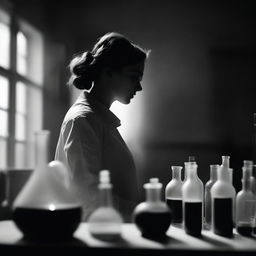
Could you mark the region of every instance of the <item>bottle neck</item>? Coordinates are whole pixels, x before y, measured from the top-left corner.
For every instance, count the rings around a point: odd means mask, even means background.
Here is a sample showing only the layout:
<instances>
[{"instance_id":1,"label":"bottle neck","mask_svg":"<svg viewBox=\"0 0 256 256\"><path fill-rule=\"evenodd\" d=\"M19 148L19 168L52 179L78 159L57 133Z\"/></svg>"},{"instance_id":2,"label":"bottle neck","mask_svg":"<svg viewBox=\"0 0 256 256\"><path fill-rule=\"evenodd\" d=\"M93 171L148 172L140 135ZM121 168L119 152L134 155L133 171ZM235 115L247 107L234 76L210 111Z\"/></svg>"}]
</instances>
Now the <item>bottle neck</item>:
<instances>
[{"instance_id":1,"label":"bottle neck","mask_svg":"<svg viewBox=\"0 0 256 256\"><path fill-rule=\"evenodd\" d=\"M220 180L226 182L230 182L231 180L231 171L229 167L229 156L223 156L222 159L222 164L218 170L217 174L218 178L218 180Z\"/></svg>"},{"instance_id":2,"label":"bottle neck","mask_svg":"<svg viewBox=\"0 0 256 256\"><path fill-rule=\"evenodd\" d=\"M219 166L217 165L211 165L210 168L210 180L212 181L216 181L217 179L217 171Z\"/></svg>"},{"instance_id":3,"label":"bottle neck","mask_svg":"<svg viewBox=\"0 0 256 256\"><path fill-rule=\"evenodd\" d=\"M161 200L161 189L154 188L154 189L149 188L147 189L146 190L146 201L149 202L160 202Z\"/></svg>"},{"instance_id":4,"label":"bottle neck","mask_svg":"<svg viewBox=\"0 0 256 256\"><path fill-rule=\"evenodd\" d=\"M242 179L242 190L247 191L251 190L251 184L250 180L246 180Z\"/></svg>"},{"instance_id":5,"label":"bottle neck","mask_svg":"<svg viewBox=\"0 0 256 256\"><path fill-rule=\"evenodd\" d=\"M181 168L173 168L172 171L172 179L175 179L180 181L181 179Z\"/></svg>"},{"instance_id":6,"label":"bottle neck","mask_svg":"<svg viewBox=\"0 0 256 256\"><path fill-rule=\"evenodd\" d=\"M100 206L105 207L111 207L113 206L112 193L112 189L111 187L107 187L101 188L100 186L99 190L100 202Z\"/></svg>"},{"instance_id":7,"label":"bottle neck","mask_svg":"<svg viewBox=\"0 0 256 256\"><path fill-rule=\"evenodd\" d=\"M187 166L187 178L189 179L193 179L197 178L197 168L194 166Z\"/></svg>"}]
</instances>

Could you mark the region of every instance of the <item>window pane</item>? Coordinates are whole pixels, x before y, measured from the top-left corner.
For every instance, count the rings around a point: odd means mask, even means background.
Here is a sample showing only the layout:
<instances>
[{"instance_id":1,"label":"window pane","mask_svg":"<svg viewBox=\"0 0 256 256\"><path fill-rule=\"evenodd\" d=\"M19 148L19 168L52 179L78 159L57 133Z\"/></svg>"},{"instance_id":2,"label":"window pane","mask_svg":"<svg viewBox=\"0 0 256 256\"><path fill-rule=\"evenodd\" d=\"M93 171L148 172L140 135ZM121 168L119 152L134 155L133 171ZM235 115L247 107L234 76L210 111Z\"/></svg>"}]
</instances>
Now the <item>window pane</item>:
<instances>
[{"instance_id":1,"label":"window pane","mask_svg":"<svg viewBox=\"0 0 256 256\"><path fill-rule=\"evenodd\" d=\"M4 168L7 167L7 141L3 139L0 139L0 168Z\"/></svg>"},{"instance_id":2,"label":"window pane","mask_svg":"<svg viewBox=\"0 0 256 256\"><path fill-rule=\"evenodd\" d=\"M8 109L9 99L9 83L8 79L2 76L0 76L0 108L4 109Z\"/></svg>"},{"instance_id":3,"label":"window pane","mask_svg":"<svg viewBox=\"0 0 256 256\"><path fill-rule=\"evenodd\" d=\"M23 143L16 143L15 146L15 168L22 168L26 167L26 145Z\"/></svg>"},{"instance_id":4,"label":"window pane","mask_svg":"<svg viewBox=\"0 0 256 256\"><path fill-rule=\"evenodd\" d=\"M10 45L10 30L9 26L3 23L0 23L0 39L1 37L0 44L0 66L4 67L5 68L9 68L9 63L10 59L9 55Z\"/></svg>"},{"instance_id":5,"label":"window pane","mask_svg":"<svg viewBox=\"0 0 256 256\"><path fill-rule=\"evenodd\" d=\"M26 91L27 89L25 84L21 82L17 82L16 87L16 112L24 114L26 114L26 99L27 99L26 95Z\"/></svg>"},{"instance_id":6,"label":"window pane","mask_svg":"<svg viewBox=\"0 0 256 256\"><path fill-rule=\"evenodd\" d=\"M8 112L4 110L0 110L0 136L7 137L8 135Z\"/></svg>"},{"instance_id":7,"label":"window pane","mask_svg":"<svg viewBox=\"0 0 256 256\"><path fill-rule=\"evenodd\" d=\"M27 39L23 33L22 32L18 32L17 37L17 69L18 73L23 74L21 75L26 75L27 73Z\"/></svg>"},{"instance_id":8,"label":"window pane","mask_svg":"<svg viewBox=\"0 0 256 256\"><path fill-rule=\"evenodd\" d=\"M24 115L17 113L16 112L15 125L16 123L15 132L15 138L20 141L24 141L26 138L26 120Z\"/></svg>"}]
</instances>

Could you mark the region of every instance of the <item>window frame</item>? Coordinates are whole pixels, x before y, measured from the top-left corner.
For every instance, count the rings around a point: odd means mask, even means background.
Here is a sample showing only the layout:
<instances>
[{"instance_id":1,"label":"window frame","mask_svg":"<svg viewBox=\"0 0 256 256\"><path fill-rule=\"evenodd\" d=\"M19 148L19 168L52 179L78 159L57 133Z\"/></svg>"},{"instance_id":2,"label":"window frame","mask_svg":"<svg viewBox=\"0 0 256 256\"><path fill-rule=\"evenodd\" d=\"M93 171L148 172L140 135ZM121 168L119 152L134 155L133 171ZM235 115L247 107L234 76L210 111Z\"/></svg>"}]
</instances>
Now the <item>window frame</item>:
<instances>
[{"instance_id":1,"label":"window frame","mask_svg":"<svg viewBox=\"0 0 256 256\"><path fill-rule=\"evenodd\" d=\"M22 28L22 24L23 20L18 17L14 14L12 10L7 9L3 6L0 5L0 10L8 15L9 23L5 23L10 27L10 36L9 59L9 67L7 68L0 66L0 75L6 78L9 82L9 103L7 111L8 115L8 136L0 138L2 141L6 141L7 145L7 151L6 168L16 168L15 158L16 154L15 149L16 145L22 143L27 147L28 143L28 137L26 136L25 140L21 141L16 139L15 129L16 123L16 116L17 112L16 109L16 94L17 82L25 83L27 90L31 87L35 88L39 90L41 95L43 95L43 88L42 83L36 82L29 78L29 74L22 75L18 73L17 66L17 36L18 32L22 32L29 41L29 35L26 34ZM25 166L28 166L28 155L22 160L25 162ZM28 127L28 122L26 119L26 131Z\"/></svg>"}]
</instances>

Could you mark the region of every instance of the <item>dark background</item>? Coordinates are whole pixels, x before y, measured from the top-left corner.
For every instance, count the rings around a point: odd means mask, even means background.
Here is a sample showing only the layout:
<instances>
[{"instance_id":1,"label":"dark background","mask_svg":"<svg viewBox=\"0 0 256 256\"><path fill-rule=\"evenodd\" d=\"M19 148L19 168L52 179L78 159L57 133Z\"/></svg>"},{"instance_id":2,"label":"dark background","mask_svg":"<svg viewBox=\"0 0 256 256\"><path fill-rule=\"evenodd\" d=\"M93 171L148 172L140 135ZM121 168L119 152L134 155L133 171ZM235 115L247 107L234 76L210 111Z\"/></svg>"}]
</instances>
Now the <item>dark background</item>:
<instances>
[{"instance_id":1,"label":"dark background","mask_svg":"<svg viewBox=\"0 0 256 256\"><path fill-rule=\"evenodd\" d=\"M256 4L254 0L226 1L180 0L175 1L125 0L83 0L50 1L46 0L11 0L13 11L41 30L45 37L44 128L52 131L51 154L53 158L61 122L65 113L77 94L65 85L69 75L67 66L74 53L90 49L98 37L109 31L116 31L124 34L134 41L147 49L152 50L146 66L143 82L143 91L137 98L141 103L136 110L141 115L133 117L135 122L141 123L127 142L132 150L138 169L141 187L150 177L158 177L165 186L171 177L171 165L183 165L190 155L194 155L198 164L198 173L204 184L209 178L209 164L221 164L221 155L231 155L230 164L234 171L234 185L238 191L241 187L241 168L245 159L253 159L253 112L256 112L255 90L256 82Z\"/></svg>"}]
</instances>

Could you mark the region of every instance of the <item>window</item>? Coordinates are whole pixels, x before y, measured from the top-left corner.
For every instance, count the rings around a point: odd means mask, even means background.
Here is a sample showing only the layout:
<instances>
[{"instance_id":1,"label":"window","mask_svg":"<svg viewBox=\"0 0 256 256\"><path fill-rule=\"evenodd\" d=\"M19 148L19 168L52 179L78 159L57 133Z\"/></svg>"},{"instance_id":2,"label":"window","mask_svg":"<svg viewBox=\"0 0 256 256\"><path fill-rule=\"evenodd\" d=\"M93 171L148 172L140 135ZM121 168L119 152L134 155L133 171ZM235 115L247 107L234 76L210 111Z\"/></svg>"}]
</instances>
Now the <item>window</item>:
<instances>
[{"instance_id":1,"label":"window","mask_svg":"<svg viewBox=\"0 0 256 256\"><path fill-rule=\"evenodd\" d=\"M0 169L9 167L13 168L32 168L34 164L34 151L33 144L35 131L42 129L42 121L43 67L43 41L42 36L38 31L25 21L16 17L14 19L4 10L0 8L0 100Z\"/></svg>"}]
</instances>

